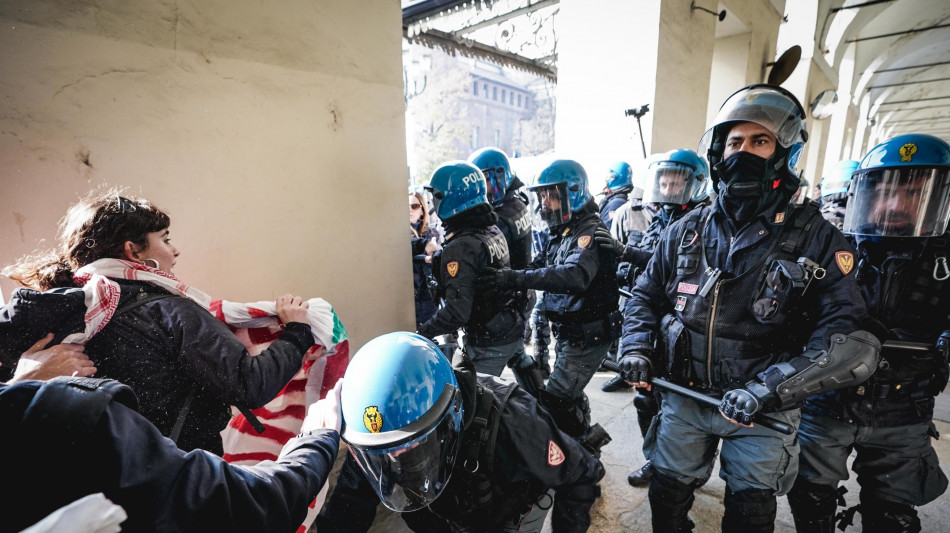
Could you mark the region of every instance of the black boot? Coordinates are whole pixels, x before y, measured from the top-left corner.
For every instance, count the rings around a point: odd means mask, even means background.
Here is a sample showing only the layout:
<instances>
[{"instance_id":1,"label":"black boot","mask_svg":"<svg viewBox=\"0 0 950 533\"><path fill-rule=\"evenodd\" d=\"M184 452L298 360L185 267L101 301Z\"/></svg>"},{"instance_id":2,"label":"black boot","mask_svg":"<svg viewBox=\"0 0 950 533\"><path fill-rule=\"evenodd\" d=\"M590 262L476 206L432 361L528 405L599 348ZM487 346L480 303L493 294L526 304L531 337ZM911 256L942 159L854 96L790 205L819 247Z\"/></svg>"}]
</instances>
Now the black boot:
<instances>
[{"instance_id":1,"label":"black boot","mask_svg":"<svg viewBox=\"0 0 950 533\"><path fill-rule=\"evenodd\" d=\"M655 470L651 462L647 461L638 469L628 475L628 482L631 486L638 487L648 486L654 474Z\"/></svg>"},{"instance_id":2,"label":"black boot","mask_svg":"<svg viewBox=\"0 0 950 533\"><path fill-rule=\"evenodd\" d=\"M787 496L794 520L797 533L834 533L835 515L837 504L837 492L834 486L818 484L799 478Z\"/></svg>"},{"instance_id":3,"label":"black boot","mask_svg":"<svg viewBox=\"0 0 950 533\"><path fill-rule=\"evenodd\" d=\"M586 397L578 398L564 398L551 394L545 389L541 389L539 402L551 415L555 423L560 430L576 439L580 440L588 430L590 421L589 409Z\"/></svg>"},{"instance_id":4,"label":"black boot","mask_svg":"<svg viewBox=\"0 0 950 533\"><path fill-rule=\"evenodd\" d=\"M917 512L911 505L881 500L866 501L863 497L860 506L862 527L863 533L920 533L922 529Z\"/></svg>"},{"instance_id":5,"label":"black boot","mask_svg":"<svg viewBox=\"0 0 950 533\"><path fill-rule=\"evenodd\" d=\"M688 514L694 500L694 486L677 481L656 471L650 484L649 498L652 514L652 524L654 533L686 533L693 530L694 524Z\"/></svg>"},{"instance_id":6,"label":"black boot","mask_svg":"<svg viewBox=\"0 0 950 533\"><path fill-rule=\"evenodd\" d=\"M622 379L619 374L604 383L602 387L602 391L607 392L612 392L624 389L629 389L633 387Z\"/></svg>"},{"instance_id":7,"label":"black boot","mask_svg":"<svg viewBox=\"0 0 950 533\"><path fill-rule=\"evenodd\" d=\"M722 521L722 531L750 533L773 533L777 506L775 491L763 489L750 489L734 492L727 487L724 499L725 512Z\"/></svg>"}]
</instances>

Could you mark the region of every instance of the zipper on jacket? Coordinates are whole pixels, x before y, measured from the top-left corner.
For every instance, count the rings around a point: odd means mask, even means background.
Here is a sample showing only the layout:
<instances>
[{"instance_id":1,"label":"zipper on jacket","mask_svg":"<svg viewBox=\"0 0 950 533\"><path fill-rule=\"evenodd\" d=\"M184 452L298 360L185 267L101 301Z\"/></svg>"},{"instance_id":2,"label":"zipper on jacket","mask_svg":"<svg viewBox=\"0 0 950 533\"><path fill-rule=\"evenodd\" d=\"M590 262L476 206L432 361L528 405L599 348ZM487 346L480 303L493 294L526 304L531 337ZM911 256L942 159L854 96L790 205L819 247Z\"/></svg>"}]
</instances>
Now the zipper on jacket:
<instances>
[{"instance_id":1,"label":"zipper on jacket","mask_svg":"<svg viewBox=\"0 0 950 533\"><path fill-rule=\"evenodd\" d=\"M713 348L713 341L714 327L716 315L716 308L718 300L719 289L722 281L717 281L713 291L714 295L712 304L710 310L710 314L709 327L707 333L707 360L706 364L707 382L711 389L713 385L712 382L711 371Z\"/></svg>"}]
</instances>

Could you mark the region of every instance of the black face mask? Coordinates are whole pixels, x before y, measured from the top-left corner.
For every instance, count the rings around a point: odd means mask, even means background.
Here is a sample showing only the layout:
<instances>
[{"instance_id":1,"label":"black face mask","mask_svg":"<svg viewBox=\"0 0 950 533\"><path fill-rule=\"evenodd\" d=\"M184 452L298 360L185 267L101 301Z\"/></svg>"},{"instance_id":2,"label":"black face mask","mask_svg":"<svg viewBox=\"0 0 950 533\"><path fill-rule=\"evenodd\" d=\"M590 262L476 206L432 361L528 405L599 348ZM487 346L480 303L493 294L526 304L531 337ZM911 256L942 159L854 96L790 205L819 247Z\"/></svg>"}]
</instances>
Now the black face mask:
<instances>
[{"instance_id":1,"label":"black face mask","mask_svg":"<svg viewBox=\"0 0 950 533\"><path fill-rule=\"evenodd\" d=\"M720 178L719 193L722 204L727 214L740 226L768 208L781 202L784 195L781 188L777 189L773 187L775 172L770 167L770 161L746 151L738 151L721 162L714 168Z\"/></svg>"}]
</instances>

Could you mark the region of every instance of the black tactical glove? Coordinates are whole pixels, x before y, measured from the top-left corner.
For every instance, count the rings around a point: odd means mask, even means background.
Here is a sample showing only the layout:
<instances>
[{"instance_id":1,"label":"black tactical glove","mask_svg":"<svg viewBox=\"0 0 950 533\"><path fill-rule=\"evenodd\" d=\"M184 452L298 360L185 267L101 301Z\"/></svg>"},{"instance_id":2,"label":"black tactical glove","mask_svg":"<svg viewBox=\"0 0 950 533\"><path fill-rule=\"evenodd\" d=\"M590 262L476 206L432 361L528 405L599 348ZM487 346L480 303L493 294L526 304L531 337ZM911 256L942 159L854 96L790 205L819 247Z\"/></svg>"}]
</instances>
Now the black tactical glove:
<instances>
[{"instance_id":1,"label":"black tactical glove","mask_svg":"<svg viewBox=\"0 0 950 533\"><path fill-rule=\"evenodd\" d=\"M476 288L482 289L499 288L506 288L525 289L525 284L524 273L518 270L504 269L497 269L489 267L485 267L479 270L479 276L476 281Z\"/></svg>"},{"instance_id":2,"label":"black tactical glove","mask_svg":"<svg viewBox=\"0 0 950 533\"><path fill-rule=\"evenodd\" d=\"M744 426L750 426L754 415L764 410L766 406L767 400L746 388L734 389L726 392L718 408L724 416Z\"/></svg>"},{"instance_id":3,"label":"black tactical glove","mask_svg":"<svg viewBox=\"0 0 950 533\"><path fill-rule=\"evenodd\" d=\"M628 382L634 383L649 382L652 377L652 364L645 354L638 352L632 352L622 356L618 362L621 371L620 374L621 378Z\"/></svg>"},{"instance_id":4,"label":"black tactical glove","mask_svg":"<svg viewBox=\"0 0 950 533\"><path fill-rule=\"evenodd\" d=\"M597 246L613 254L619 258L623 255L625 247L621 242L613 238L609 231L605 228L599 226L594 233L594 241Z\"/></svg>"}]
</instances>

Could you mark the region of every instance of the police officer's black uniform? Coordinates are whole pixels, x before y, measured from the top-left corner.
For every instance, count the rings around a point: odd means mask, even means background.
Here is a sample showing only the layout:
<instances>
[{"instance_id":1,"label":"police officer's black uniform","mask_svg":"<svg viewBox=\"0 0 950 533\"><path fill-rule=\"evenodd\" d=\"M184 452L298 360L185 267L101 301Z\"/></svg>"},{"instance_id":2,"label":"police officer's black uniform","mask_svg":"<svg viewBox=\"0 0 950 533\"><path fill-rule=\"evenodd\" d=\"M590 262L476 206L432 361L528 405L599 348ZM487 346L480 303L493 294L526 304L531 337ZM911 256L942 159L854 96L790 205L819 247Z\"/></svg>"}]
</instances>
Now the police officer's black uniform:
<instances>
[{"instance_id":1,"label":"police officer's black uniform","mask_svg":"<svg viewBox=\"0 0 950 533\"><path fill-rule=\"evenodd\" d=\"M628 202L629 191L624 190L610 193L605 196L598 204L601 219L607 228L610 228L614 217L614 212Z\"/></svg>"},{"instance_id":2,"label":"police officer's black uniform","mask_svg":"<svg viewBox=\"0 0 950 533\"><path fill-rule=\"evenodd\" d=\"M462 446L448 485L430 507L401 515L413 531L432 533L455 531L496 531L506 525L510 526L551 505L548 489L554 491L552 523L555 531L586 532L590 524L589 510L601 493L597 483L604 473L601 463L576 441L560 431L550 416L533 397L515 384L482 374L476 374L465 356L455 359L455 372L462 395L464 418L462 433ZM316 522L320 533L365 532L372 524L379 499L349 454L340 478Z\"/></svg>"},{"instance_id":3,"label":"police officer's black uniform","mask_svg":"<svg viewBox=\"0 0 950 533\"><path fill-rule=\"evenodd\" d=\"M530 263L532 256L532 231L530 210L527 199L521 190L523 183L516 177L512 177L511 181L501 202L493 207L498 217L497 226L504 236L509 248L510 267L514 269L523 269Z\"/></svg>"},{"instance_id":4,"label":"police officer's black uniform","mask_svg":"<svg viewBox=\"0 0 950 533\"><path fill-rule=\"evenodd\" d=\"M497 218L486 205L482 208L474 208L451 219L444 221L448 232L440 258L435 260L433 272L438 272L439 296L445 302L434 316L419 328L419 333L430 338L464 329L467 343L477 347L499 346L509 344L521 338L524 325L523 315L516 306L518 296L516 290L498 288L484 289L476 288L475 283L479 270L485 267L502 268L509 266L509 253L506 241L500 230L493 224Z\"/></svg>"},{"instance_id":5,"label":"police officer's black uniform","mask_svg":"<svg viewBox=\"0 0 950 533\"><path fill-rule=\"evenodd\" d=\"M794 489L788 494L799 532L832 530L837 498L836 483L848 473L837 470L839 459L842 467L852 447L858 450L853 466L861 485L860 508L863 531L920 531L920 524L913 506L928 504L944 492L949 484L929 439L939 436L932 421L936 395L945 388L950 372L947 359L950 348L950 274L945 263L950 252L950 235L921 239L907 239L900 248L866 239L858 243L859 257L856 276L873 318L881 322L883 345L881 364L870 380L857 386L811 397L804 402L800 433L802 440L802 466ZM854 512L853 508L843 515L849 523ZM855 442L854 434L865 435Z\"/></svg>"}]
</instances>

